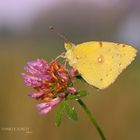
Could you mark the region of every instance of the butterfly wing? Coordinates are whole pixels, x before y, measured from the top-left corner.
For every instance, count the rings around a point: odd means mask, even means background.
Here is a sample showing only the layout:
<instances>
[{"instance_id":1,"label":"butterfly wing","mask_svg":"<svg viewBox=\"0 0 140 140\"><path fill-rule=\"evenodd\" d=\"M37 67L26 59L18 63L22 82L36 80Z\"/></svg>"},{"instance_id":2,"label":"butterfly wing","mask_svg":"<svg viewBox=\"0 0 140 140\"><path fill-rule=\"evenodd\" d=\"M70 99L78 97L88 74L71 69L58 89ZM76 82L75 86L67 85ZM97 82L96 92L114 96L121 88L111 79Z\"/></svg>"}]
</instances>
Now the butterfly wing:
<instances>
[{"instance_id":1,"label":"butterfly wing","mask_svg":"<svg viewBox=\"0 0 140 140\"><path fill-rule=\"evenodd\" d=\"M120 53L121 61L119 65L120 65L120 71L119 69L120 72L124 70L122 69L125 69L135 58L137 50L131 46L130 45L122 44L117 44L116 46L118 49Z\"/></svg>"},{"instance_id":2,"label":"butterfly wing","mask_svg":"<svg viewBox=\"0 0 140 140\"><path fill-rule=\"evenodd\" d=\"M66 56L71 66L78 70L82 77L90 84L100 89L106 88L107 87L112 83L113 83L122 70L128 65L129 65L134 58L136 54L136 50L130 46L127 45L126 44L124 48L123 44L119 44L108 42L104 42L90 41L92 42L88 42L77 45L69 50L67 51ZM128 51L128 56L127 54Z\"/></svg>"}]
</instances>

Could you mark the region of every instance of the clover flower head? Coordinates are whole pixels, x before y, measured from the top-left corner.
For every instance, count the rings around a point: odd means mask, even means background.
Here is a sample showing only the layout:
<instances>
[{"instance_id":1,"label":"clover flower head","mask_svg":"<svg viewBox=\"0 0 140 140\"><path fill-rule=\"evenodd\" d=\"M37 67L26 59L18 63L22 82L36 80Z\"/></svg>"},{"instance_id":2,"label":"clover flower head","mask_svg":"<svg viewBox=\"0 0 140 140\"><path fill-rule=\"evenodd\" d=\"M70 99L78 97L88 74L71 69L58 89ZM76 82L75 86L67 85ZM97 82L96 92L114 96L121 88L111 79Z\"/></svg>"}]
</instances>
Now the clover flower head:
<instances>
[{"instance_id":1,"label":"clover flower head","mask_svg":"<svg viewBox=\"0 0 140 140\"><path fill-rule=\"evenodd\" d=\"M23 78L24 76L24 81L26 85L35 89L37 91L34 93L29 94L29 96L35 99L40 100L43 102L37 105L37 109L39 110L40 114L46 114L51 111L52 108L56 105L60 103L67 94L74 94L77 92L75 88L72 85L72 79L76 73L74 69L71 68L70 70L67 69L65 65L60 64L55 60L53 60L49 63L48 63L43 59L36 59L38 60L31 61L27 63L28 65L24 67L28 74L22 73Z\"/></svg>"}]
</instances>

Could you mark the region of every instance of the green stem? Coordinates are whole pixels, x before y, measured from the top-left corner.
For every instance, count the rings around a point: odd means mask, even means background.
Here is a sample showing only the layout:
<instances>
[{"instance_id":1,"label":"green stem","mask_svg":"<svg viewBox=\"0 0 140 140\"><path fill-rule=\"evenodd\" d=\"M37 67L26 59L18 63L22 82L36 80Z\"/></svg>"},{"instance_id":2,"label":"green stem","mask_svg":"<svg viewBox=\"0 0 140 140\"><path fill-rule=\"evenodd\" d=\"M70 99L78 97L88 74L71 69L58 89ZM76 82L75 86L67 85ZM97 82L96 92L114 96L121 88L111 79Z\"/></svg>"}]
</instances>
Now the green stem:
<instances>
[{"instance_id":1,"label":"green stem","mask_svg":"<svg viewBox=\"0 0 140 140\"><path fill-rule=\"evenodd\" d=\"M92 123L94 125L98 132L102 140L106 140L106 139L101 129L96 120L92 114L84 103L81 99L77 99L78 102L84 110L88 116Z\"/></svg>"}]
</instances>

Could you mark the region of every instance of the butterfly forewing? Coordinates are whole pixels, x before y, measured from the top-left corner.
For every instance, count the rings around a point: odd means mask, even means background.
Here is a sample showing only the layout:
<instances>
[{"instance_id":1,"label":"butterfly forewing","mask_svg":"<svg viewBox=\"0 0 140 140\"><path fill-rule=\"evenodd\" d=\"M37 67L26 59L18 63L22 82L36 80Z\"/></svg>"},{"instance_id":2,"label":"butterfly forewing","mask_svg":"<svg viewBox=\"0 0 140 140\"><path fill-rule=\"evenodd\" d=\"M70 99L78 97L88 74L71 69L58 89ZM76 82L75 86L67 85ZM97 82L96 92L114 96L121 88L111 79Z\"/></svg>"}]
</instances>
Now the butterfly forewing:
<instances>
[{"instance_id":1,"label":"butterfly forewing","mask_svg":"<svg viewBox=\"0 0 140 140\"><path fill-rule=\"evenodd\" d=\"M79 71L79 72L84 79L90 84L100 89L106 88L108 86L113 82L124 68L131 63L131 62L134 58L136 53L135 49L130 46L126 45L125 47L121 44L122 45L118 45L117 43L106 42L90 41L92 42L88 42L80 44L75 46L66 53L67 59L68 57L69 64ZM128 55L127 53L128 51Z\"/></svg>"}]
</instances>

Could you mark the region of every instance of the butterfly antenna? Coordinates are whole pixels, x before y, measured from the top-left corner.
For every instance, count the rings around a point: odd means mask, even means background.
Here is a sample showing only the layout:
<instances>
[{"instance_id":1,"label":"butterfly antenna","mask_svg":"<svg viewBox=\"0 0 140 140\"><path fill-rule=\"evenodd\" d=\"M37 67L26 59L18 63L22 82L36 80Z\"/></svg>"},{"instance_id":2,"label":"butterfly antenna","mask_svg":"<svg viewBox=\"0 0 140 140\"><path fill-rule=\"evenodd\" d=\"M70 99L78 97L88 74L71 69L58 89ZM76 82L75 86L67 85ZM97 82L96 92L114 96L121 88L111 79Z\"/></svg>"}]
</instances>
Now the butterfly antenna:
<instances>
[{"instance_id":1,"label":"butterfly antenna","mask_svg":"<svg viewBox=\"0 0 140 140\"><path fill-rule=\"evenodd\" d=\"M58 31L56 30L54 26L49 26L49 30L54 32L63 40L67 43L69 42L70 44L70 41L62 34Z\"/></svg>"}]
</instances>

